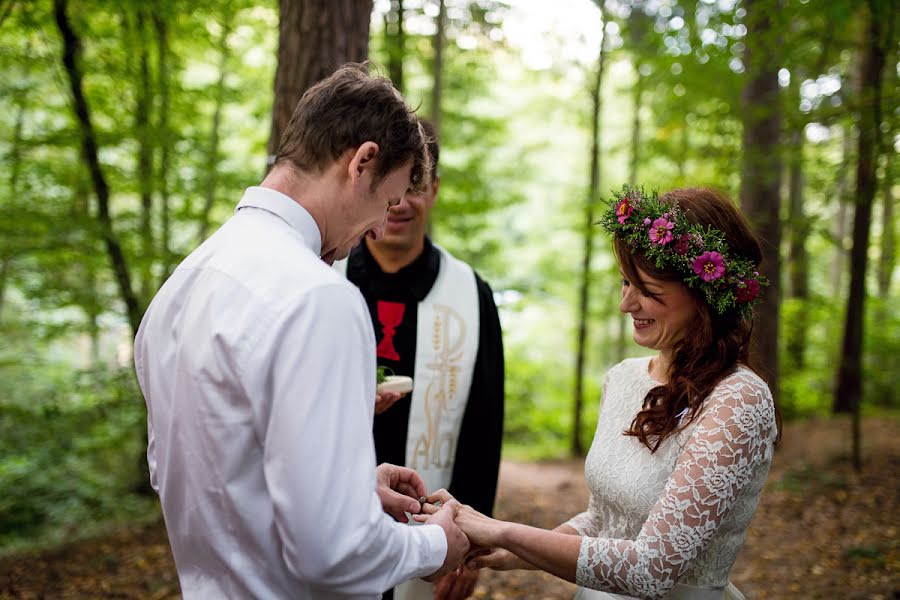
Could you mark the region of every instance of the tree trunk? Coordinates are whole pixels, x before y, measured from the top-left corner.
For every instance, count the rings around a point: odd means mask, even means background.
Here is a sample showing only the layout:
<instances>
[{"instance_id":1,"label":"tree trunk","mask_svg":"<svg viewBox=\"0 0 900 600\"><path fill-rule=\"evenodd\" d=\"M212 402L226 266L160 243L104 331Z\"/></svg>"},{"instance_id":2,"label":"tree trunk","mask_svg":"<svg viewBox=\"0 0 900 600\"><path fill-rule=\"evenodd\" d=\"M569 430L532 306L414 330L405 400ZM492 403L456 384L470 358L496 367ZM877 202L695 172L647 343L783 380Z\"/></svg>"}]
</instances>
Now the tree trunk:
<instances>
[{"instance_id":1,"label":"tree trunk","mask_svg":"<svg viewBox=\"0 0 900 600\"><path fill-rule=\"evenodd\" d=\"M444 54L444 49L446 33L446 9L444 0L439 0L439 9L436 18L436 29L433 40L434 59L433 64L433 90L431 98L430 116L436 135L440 140L441 124Z\"/></svg>"},{"instance_id":2,"label":"tree trunk","mask_svg":"<svg viewBox=\"0 0 900 600\"><path fill-rule=\"evenodd\" d=\"M583 456L584 450L580 437L584 392L584 370L586 359L586 344L590 311L589 306L592 256L594 247L595 217L595 209L599 193L600 178L601 124L602 97L601 92L606 52L601 41L596 78L591 92L592 108L592 125L590 178L585 209L583 258L580 275L576 360L572 449L573 456Z\"/></svg>"},{"instance_id":3,"label":"tree trunk","mask_svg":"<svg viewBox=\"0 0 900 600\"><path fill-rule=\"evenodd\" d=\"M141 298L145 299L150 298L153 292L154 283L152 275L153 258L155 254L153 227L153 204L152 200L153 188L153 159L154 145L151 136L150 117L152 98L149 64L149 46L146 34L144 10L141 6L137 9L136 30L136 39L138 48L139 76L135 110L135 131L138 143L138 178L141 202L140 233L141 240L140 281Z\"/></svg>"},{"instance_id":4,"label":"tree trunk","mask_svg":"<svg viewBox=\"0 0 900 600\"><path fill-rule=\"evenodd\" d=\"M849 183L847 178L851 167L850 163L852 150L852 127L846 125L843 129L842 144L842 161L837 175L835 187L835 195L838 207L834 225L834 232L835 246L831 269L832 296L837 299L841 298L843 275L845 269L846 255L845 244L847 236L847 216Z\"/></svg>"},{"instance_id":5,"label":"tree trunk","mask_svg":"<svg viewBox=\"0 0 900 600\"><path fill-rule=\"evenodd\" d=\"M9 187L11 196L15 198L22 162L21 158L22 134L26 109L25 90L15 93L17 109L12 141L8 160L10 165ZM26 52L30 51L30 43L26 47Z\"/></svg>"},{"instance_id":6,"label":"tree trunk","mask_svg":"<svg viewBox=\"0 0 900 600\"><path fill-rule=\"evenodd\" d=\"M268 146L269 166L273 163L282 135L302 94L312 85L331 74L346 62L364 62L368 56L368 43L372 0L280 0L280 15L278 57L275 78L272 128Z\"/></svg>"},{"instance_id":7,"label":"tree trunk","mask_svg":"<svg viewBox=\"0 0 900 600\"><path fill-rule=\"evenodd\" d=\"M866 4L868 11L868 29L863 37L858 149L856 179L856 201L853 226L853 243L850 260L850 282L841 355L835 395L835 410L850 410L853 416L853 436L852 451L854 468L861 470L859 417L862 395L861 365L865 298L865 280L872 208L877 183L876 176L879 131L881 120L881 99L882 73L885 62L885 49L882 45L884 18L889 16L889 8L876 0L869 0Z\"/></svg>"},{"instance_id":8,"label":"tree trunk","mask_svg":"<svg viewBox=\"0 0 900 600\"><path fill-rule=\"evenodd\" d=\"M100 365L100 323L99 319L103 308L98 293L98 269L93 260L88 259L78 266L78 277L83 283L84 294L80 298L80 304L85 315L90 342L89 365L93 369ZM90 192L87 182L79 176L75 181L75 187L73 191L73 217L81 222L87 222L92 218ZM88 256L93 256L99 248L96 239L90 235L83 243L80 249L82 253ZM148 472L144 468L143 473Z\"/></svg>"},{"instance_id":9,"label":"tree trunk","mask_svg":"<svg viewBox=\"0 0 900 600\"><path fill-rule=\"evenodd\" d=\"M218 170L221 115L225 98L225 81L227 74L227 67L230 54L227 39L231 31L233 20L231 14L226 14L223 20L221 36L219 42L219 74L215 90L215 105L209 140L206 164L206 185L204 203L200 217L198 232L198 244L202 243L207 237L209 226L210 214L214 205Z\"/></svg>"},{"instance_id":10,"label":"tree trunk","mask_svg":"<svg viewBox=\"0 0 900 600\"><path fill-rule=\"evenodd\" d=\"M761 269L771 282L764 301L754 312L754 330L751 342L751 357L767 381L775 399L779 397L778 336L780 301L780 262L779 251L781 239L780 208L780 185L781 163L779 143L781 116L777 70L780 63L775 53L778 46L776 29L772 25L770 17L780 8L780 0L747 0L745 4L748 30L744 58L746 72L742 98L743 126L743 153L741 173L741 206L761 240L763 249L763 262Z\"/></svg>"},{"instance_id":11,"label":"tree trunk","mask_svg":"<svg viewBox=\"0 0 900 600\"><path fill-rule=\"evenodd\" d=\"M879 296L886 299L890 291L892 275L894 268L896 256L895 229L895 208L892 190L894 179L892 175L893 152L887 151L893 137L891 136L886 144L881 145L885 160L884 165L884 176L882 182L883 205L882 220L883 225L881 255L879 260L877 277Z\"/></svg>"},{"instance_id":12,"label":"tree trunk","mask_svg":"<svg viewBox=\"0 0 900 600\"><path fill-rule=\"evenodd\" d=\"M641 72L641 64L636 61L635 66L636 79L633 90L633 116L631 134L629 168L628 183L633 186L638 186L638 174L640 158L641 130L640 109L641 109L644 83L644 77ZM616 354L617 362L624 360L628 331L628 317L621 313L618 317L619 323L616 344ZM639 44L643 39L643 35L638 34L632 29L631 42L635 45L633 52L640 52Z\"/></svg>"},{"instance_id":13,"label":"tree trunk","mask_svg":"<svg viewBox=\"0 0 900 600\"><path fill-rule=\"evenodd\" d=\"M5 302L5 293L10 270L11 258L4 255L0 260L0 324L2 324L3 311Z\"/></svg>"},{"instance_id":14,"label":"tree trunk","mask_svg":"<svg viewBox=\"0 0 900 600\"><path fill-rule=\"evenodd\" d=\"M22 141L22 134L26 109L26 103L25 90L16 92L16 102L17 108L16 117L8 160L10 166L9 187L11 199L15 199L17 195L18 180L20 175L22 159L21 151ZM2 318L5 301L5 295L13 261L13 250L3 243L0 255L0 323L2 323ZM26 51L30 50L30 43L26 43Z\"/></svg>"},{"instance_id":15,"label":"tree trunk","mask_svg":"<svg viewBox=\"0 0 900 600\"><path fill-rule=\"evenodd\" d=\"M384 20L385 28L385 37L388 59L388 74L394 85L400 92L404 92L405 25L404 19L405 17L403 0L391 0L390 8L385 14Z\"/></svg>"},{"instance_id":16,"label":"tree trunk","mask_svg":"<svg viewBox=\"0 0 900 600\"><path fill-rule=\"evenodd\" d=\"M788 174L789 214L788 220L790 233L788 266L791 297L804 302L808 300L809 261L806 246L809 229L808 220L804 213L804 186L803 157L804 137L802 128L796 128L791 133L789 145L790 153ZM787 356L793 370L801 370L805 363L806 332L808 324L805 309L794 313L794 322L790 324L786 346Z\"/></svg>"},{"instance_id":17,"label":"tree trunk","mask_svg":"<svg viewBox=\"0 0 900 600\"><path fill-rule=\"evenodd\" d=\"M169 187L168 187L170 164L170 148L173 143L169 120L169 110L170 102L169 97L170 81L168 69L168 31L165 19L156 12L153 17L157 43L157 65L159 84L159 92L158 129L160 152L159 168L157 178L157 184L160 196L160 246L159 251L162 260L160 280L157 285L161 286L168 277L172 268L171 232Z\"/></svg>"},{"instance_id":18,"label":"tree trunk","mask_svg":"<svg viewBox=\"0 0 900 600\"><path fill-rule=\"evenodd\" d=\"M640 64L636 64L636 74L637 78L634 85L633 94L633 114L629 170L629 184L633 186L638 186L638 172L640 157L641 131L641 126L640 113L644 83L644 77L640 72Z\"/></svg>"},{"instance_id":19,"label":"tree trunk","mask_svg":"<svg viewBox=\"0 0 900 600\"><path fill-rule=\"evenodd\" d=\"M133 336L138 329L142 315L142 309L132 287L128 264L113 228L109 208L109 189L99 161L96 138L92 124L88 105L82 89L82 75L79 63L81 48L79 39L72 28L67 15L67 0L54 0L56 22L63 41L63 62L68 78L73 99L74 109L79 126L83 159L90 174L98 204L98 219L104 243L113 268L120 294L126 308L126 314Z\"/></svg>"}]
</instances>

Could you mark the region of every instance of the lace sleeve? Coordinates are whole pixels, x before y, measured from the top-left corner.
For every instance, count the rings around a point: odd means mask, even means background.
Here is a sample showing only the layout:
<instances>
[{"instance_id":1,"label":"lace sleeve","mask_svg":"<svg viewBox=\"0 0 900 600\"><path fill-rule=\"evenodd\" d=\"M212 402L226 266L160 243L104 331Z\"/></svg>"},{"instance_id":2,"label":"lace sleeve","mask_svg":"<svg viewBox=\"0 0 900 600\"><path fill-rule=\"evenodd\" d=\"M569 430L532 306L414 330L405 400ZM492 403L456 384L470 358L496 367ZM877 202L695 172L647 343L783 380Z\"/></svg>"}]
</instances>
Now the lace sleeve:
<instances>
[{"instance_id":1,"label":"lace sleeve","mask_svg":"<svg viewBox=\"0 0 900 600\"><path fill-rule=\"evenodd\" d=\"M572 517L565 524L575 529L578 534L584 536L594 536L598 535L602 525L598 517L597 502L593 494L591 494L589 502L588 510Z\"/></svg>"},{"instance_id":2,"label":"lace sleeve","mask_svg":"<svg viewBox=\"0 0 900 600\"><path fill-rule=\"evenodd\" d=\"M741 372L730 376L719 385L707 401L709 408L701 416L660 497L635 540L584 537L582 541L576 573L576 583L588 588L628 594L644 598L660 598L666 595L705 547L748 483L754 481L757 469L771 459L775 434L774 406L767 386L751 373Z\"/></svg>"}]
</instances>

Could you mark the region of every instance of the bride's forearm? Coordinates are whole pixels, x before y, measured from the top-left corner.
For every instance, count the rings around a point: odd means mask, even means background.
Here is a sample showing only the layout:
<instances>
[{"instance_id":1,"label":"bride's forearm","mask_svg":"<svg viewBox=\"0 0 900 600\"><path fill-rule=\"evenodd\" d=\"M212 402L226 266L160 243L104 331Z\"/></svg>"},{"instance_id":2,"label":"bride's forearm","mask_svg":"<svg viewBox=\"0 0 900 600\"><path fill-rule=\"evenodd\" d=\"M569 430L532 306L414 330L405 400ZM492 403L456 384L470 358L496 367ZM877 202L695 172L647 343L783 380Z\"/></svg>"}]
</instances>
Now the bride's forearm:
<instances>
[{"instance_id":1,"label":"bride's forearm","mask_svg":"<svg viewBox=\"0 0 900 600\"><path fill-rule=\"evenodd\" d=\"M511 564L509 568L513 569L532 570L538 570L538 567L528 562L520 556L513 554L514 559L516 562ZM579 533L572 527L566 524L562 524L551 531L569 535L579 535Z\"/></svg>"},{"instance_id":2,"label":"bride's forearm","mask_svg":"<svg viewBox=\"0 0 900 600\"><path fill-rule=\"evenodd\" d=\"M571 582L575 582L576 569L582 537L574 533L566 533L562 531L551 531L514 523L504 523L499 534L499 545L535 567Z\"/></svg>"}]
</instances>

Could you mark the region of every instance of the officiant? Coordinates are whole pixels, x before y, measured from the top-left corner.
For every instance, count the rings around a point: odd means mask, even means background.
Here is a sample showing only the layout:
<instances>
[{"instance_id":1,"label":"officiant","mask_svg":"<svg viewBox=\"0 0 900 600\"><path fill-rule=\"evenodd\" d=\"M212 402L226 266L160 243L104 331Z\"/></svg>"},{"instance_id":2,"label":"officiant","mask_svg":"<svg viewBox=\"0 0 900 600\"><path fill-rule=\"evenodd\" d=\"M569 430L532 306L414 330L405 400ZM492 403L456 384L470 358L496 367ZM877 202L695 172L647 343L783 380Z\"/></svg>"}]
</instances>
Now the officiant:
<instances>
[{"instance_id":1,"label":"officiant","mask_svg":"<svg viewBox=\"0 0 900 600\"><path fill-rule=\"evenodd\" d=\"M422 119L434 167L422 191L410 191L388 213L384 235L380 239L366 238L338 267L364 295L377 336L377 363L395 374L413 377L413 392L390 405L397 397L379 398L373 423L377 461L406 465L421 474L429 491L446 488L460 501L492 514L500 463L504 408L504 361L500 323L491 288L473 269L430 240L426 233L441 181L438 170L439 146L432 123ZM431 585L419 579L398 586L393 593L394 600L455 600L469 597L477 584L478 570L458 569Z\"/></svg>"}]
</instances>

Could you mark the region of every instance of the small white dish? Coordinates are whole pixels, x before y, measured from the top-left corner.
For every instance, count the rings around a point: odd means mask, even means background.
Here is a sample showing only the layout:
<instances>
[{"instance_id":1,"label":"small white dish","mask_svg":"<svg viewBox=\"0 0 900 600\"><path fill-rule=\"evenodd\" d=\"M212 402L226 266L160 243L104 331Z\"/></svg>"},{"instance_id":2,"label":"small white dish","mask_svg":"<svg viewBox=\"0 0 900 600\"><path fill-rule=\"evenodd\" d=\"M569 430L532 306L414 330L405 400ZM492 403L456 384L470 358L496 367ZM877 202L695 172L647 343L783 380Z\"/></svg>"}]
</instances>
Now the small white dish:
<instances>
[{"instance_id":1,"label":"small white dish","mask_svg":"<svg viewBox=\"0 0 900 600\"><path fill-rule=\"evenodd\" d=\"M380 393L383 392L393 392L403 394L411 392L413 387L413 379L407 376L403 376L389 375L391 376L386 376L383 382L377 385L376 391Z\"/></svg>"}]
</instances>

